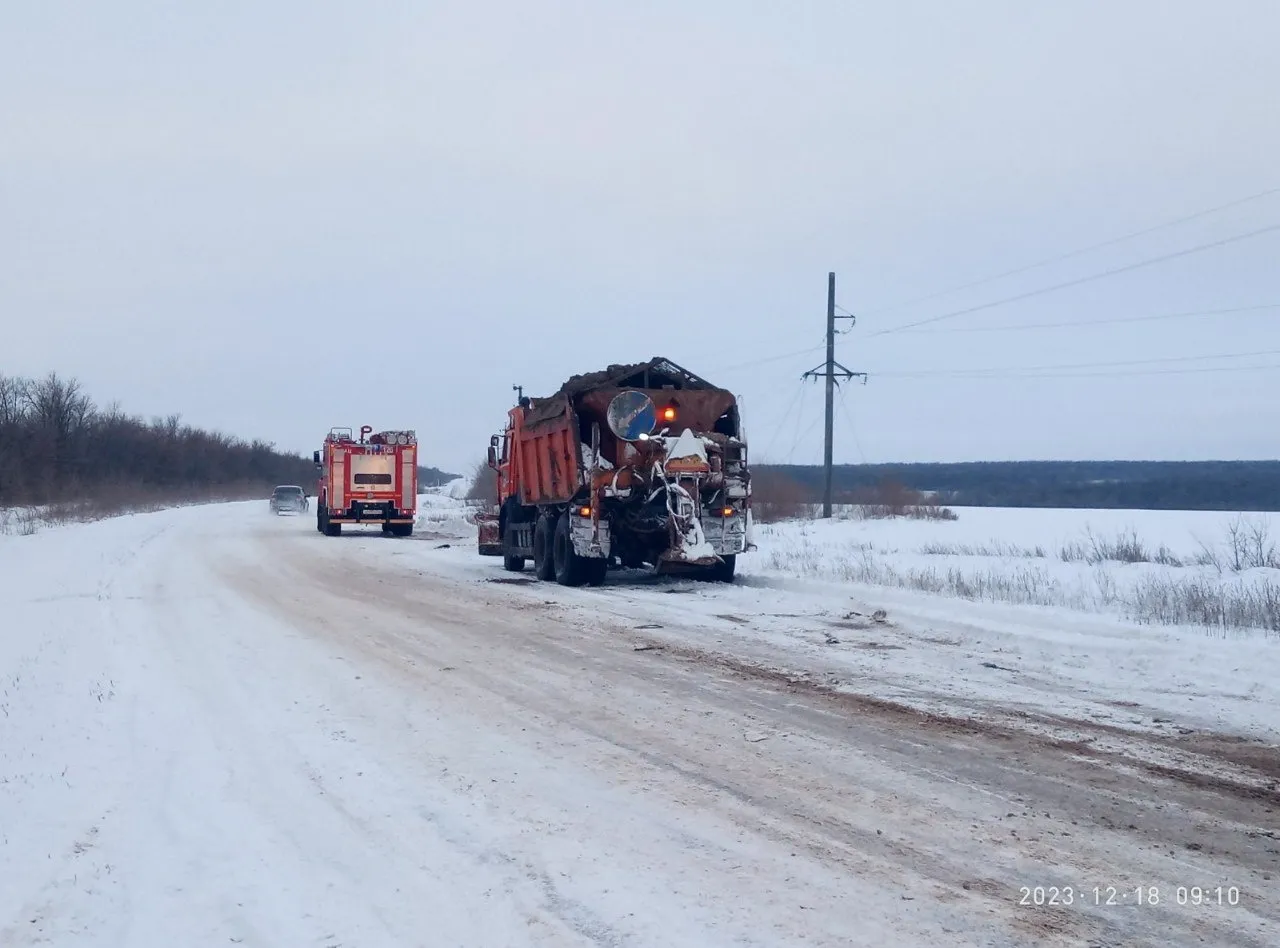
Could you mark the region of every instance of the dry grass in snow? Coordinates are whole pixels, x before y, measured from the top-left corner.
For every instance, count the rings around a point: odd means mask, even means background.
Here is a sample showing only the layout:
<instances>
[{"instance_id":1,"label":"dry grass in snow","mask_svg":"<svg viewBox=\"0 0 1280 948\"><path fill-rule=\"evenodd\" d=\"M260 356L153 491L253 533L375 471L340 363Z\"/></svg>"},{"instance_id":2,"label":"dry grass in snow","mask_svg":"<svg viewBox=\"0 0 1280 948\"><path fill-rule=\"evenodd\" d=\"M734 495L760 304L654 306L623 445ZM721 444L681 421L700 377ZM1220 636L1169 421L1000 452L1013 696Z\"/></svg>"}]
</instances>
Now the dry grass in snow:
<instances>
[{"instance_id":1,"label":"dry grass in snow","mask_svg":"<svg viewBox=\"0 0 1280 948\"><path fill-rule=\"evenodd\" d=\"M838 520L818 522L795 521L758 527L756 533L764 570L804 578L905 589L972 600L1116 614L1141 623L1200 626L1222 630L1254 629L1280 633L1280 563L1267 517L1196 512L1023 510L965 508L960 523ZM1155 535L1149 540L1127 519L1144 521ZM989 526L996 538L976 539L977 530Z\"/></svg>"}]
</instances>

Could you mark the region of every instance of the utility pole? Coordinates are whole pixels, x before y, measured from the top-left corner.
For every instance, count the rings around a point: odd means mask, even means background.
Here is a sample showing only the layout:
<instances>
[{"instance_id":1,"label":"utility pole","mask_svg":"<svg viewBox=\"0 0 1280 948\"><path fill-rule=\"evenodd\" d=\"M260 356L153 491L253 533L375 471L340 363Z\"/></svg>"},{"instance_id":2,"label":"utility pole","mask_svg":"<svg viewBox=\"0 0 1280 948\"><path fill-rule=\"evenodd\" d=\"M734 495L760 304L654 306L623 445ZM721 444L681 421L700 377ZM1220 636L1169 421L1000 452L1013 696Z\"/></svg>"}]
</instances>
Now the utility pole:
<instances>
[{"instance_id":1,"label":"utility pole","mask_svg":"<svg viewBox=\"0 0 1280 948\"><path fill-rule=\"evenodd\" d=\"M857 320L852 314L837 316L835 298L835 272L829 272L828 277L826 347L826 359L823 365L805 373L801 378L825 377L825 421L823 518L830 518L832 514L834 395L838 378L845 381L859 376L865 381L867 377L866 373L850 371L835 360L836 318L849 319L853 324Z\"/></svg>"}]
</instances>

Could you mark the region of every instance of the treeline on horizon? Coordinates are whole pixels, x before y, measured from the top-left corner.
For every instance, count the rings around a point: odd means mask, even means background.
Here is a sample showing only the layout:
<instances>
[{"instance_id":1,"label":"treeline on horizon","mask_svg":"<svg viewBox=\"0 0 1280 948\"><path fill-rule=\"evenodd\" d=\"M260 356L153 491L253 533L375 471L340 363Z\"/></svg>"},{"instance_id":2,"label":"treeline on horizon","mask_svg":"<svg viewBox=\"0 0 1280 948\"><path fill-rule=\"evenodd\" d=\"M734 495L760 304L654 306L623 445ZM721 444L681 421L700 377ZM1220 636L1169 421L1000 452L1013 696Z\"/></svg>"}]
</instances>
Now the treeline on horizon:
<instances>
[{"instance_id":1,"label":"treeline on horizon","mask_svg":"<svg viewBox=\"0 0 1280 948\"><path fill-rule=\"evenodd\" d=\"M284 452L261 440L248 440L184 425L176 415L148 420L126 414L116 405L99 407L75 380L52 374L38 380L0 375L0 506L55 503L109 495L122 501L190 500L247 495L281 483L309 485L316 479L311 459Z\"/></svg>"},{"instance_id":2,"label":"treeline on horizon","mask_svg":"<svg viewBox=\"0 0 1280 948\"><path fill-rule=\"evenodd\" d=\"M962 506L1271 511L1280 510L1280 460L1252 461L1022 461L840 465L833 467L833 498L836 503L858 503L870 490L890 483L923 492L934 492L939 503ZM823 487L823 468L818 465L753 465L755 472L770 471L801 486L809 500L820 500Z\"/></svg>"},{"instance_id":3,"label":"treeline on horizon","mask_svg":"<svg viewBox=\"0 0 1280 948\"><path fill-rule=\"evenodd\" d=\"M460 475L444 471L438 468L430 466L418 466L418 482L420 490L427 487L442 487L458 479Z\"/></svg>"}]
</instances>

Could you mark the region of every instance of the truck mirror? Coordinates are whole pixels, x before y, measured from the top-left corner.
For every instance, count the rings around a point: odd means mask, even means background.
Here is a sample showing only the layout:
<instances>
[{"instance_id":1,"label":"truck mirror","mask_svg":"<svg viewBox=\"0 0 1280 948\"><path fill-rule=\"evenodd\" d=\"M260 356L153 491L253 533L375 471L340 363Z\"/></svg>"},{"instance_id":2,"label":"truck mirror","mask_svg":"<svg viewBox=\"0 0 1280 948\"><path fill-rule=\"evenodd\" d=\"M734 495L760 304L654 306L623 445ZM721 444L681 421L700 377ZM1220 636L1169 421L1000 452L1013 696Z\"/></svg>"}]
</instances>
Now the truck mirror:
<instances>
[{"instance_id":1,"label":"truck mirror","mask_svg":"<svg viewBox=\"0 0 1280 948\"><path fill-rule=\"evenodd\" d=\"M496 469L497 467L497 450L496 445L491 444L488 449L487 456L488 454L488 467Z\"/></svg>"},{"instance_id":2,"label":"truck mirror","mask_svg":"<svg viewBox=\"0 0 1280 948\"><path fill-rule=\"evenodd\" d=\"M496 449L499 443L499 436L495 434L491 436L490 443L491 448Z\"/></svg>"},{"instance_id":3,"label":"truck mirror","mask_svg":"<svg viewBox=\"0 0 1280 948\"><path fill-rule=\"evenodd\" d=\"M319 465L321 462L320 456L320 452L318 450L313 452L313 460L315 464Z\"/></svg>"}]
</instances>

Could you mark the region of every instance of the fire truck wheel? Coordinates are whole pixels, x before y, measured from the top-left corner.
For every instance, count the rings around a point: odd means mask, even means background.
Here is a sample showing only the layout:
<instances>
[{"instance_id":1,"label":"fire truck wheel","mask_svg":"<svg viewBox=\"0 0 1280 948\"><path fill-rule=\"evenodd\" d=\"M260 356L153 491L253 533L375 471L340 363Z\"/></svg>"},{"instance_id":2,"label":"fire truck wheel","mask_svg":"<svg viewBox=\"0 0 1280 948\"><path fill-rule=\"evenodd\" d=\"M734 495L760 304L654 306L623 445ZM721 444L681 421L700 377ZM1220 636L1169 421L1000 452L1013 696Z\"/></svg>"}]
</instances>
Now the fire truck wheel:
<instances>
[{"instance_id":1,"label":"fire truck wheel","mask_svg":"<svg viewBox=\"0 0 1280 948\"><path fill-rule=\"evenodd\" d=\"M577 555L573 548L570 530L569 513L561 514L556 524L553 543L553 554L555 577L558 583L565 586L581 586L586 580L584 558Z\"/></svg>"},{"instance_id":2,"label":"fire truck wheel","mask_svg":"<svg viewBox=\"0 0 1280 948\"><path fill-rule=\"evenodd\" d=\"M342 532L342 523L332 523L326 522L325 529L325 535L332 537L340 536Z\"/></svg>"},{"instance_id":3,"label":"fire truck wheel","mask_svg":"<svg viewBox=\"0 0 1280 948\"><path fill-rule=\"evenodd\" d=\"M533 542L535 575L539 580L548 581L555 579L555 566L553 553L555 520L544 513L538 520L535 527Z\"/></svg>"},{"instance_id":4,"label":"fire truck wheel","mask_svg":"<svg viewBox=\"0 0 1280 948\"><path fill-rule=\"evenodd\" d=\"M587 585L593 586L601 586L605 583L609 561L604 558L587 558L583 560Z\"/></svg>"}]
</instances>

